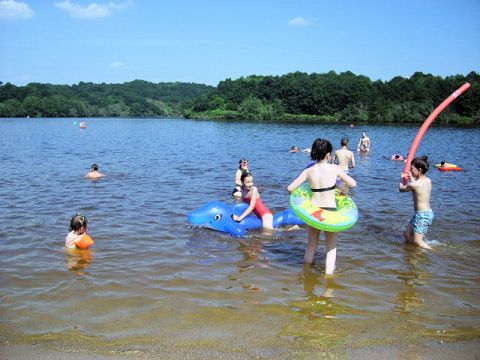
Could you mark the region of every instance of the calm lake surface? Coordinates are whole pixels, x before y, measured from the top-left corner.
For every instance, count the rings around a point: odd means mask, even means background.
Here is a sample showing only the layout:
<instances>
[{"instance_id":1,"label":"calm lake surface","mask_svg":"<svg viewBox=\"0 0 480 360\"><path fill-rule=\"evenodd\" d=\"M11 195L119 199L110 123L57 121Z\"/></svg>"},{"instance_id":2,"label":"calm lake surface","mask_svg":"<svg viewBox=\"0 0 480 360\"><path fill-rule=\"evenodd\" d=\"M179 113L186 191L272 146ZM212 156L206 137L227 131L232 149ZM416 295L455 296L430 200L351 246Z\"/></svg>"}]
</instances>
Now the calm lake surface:
<instances>
[{"instance_id":1,"label":"calm lake surface","mask_svg":"<svg viewBox=\"0 0 480 360\"><path fill-rule=\"evenodd\" d=\"M398 182L404 163L388 159L396 152L406 154L419 127L397 126L278 125L159 119L91 119L83 130L71 119L0 119L0 177L0 338L4 341L47 344L68 349L153 354L161 349L205 349L235 352L245 357L301 357L325 351L339 352L367 346L472 341L480 340L480 226L479 219L480 130L431 127L416 154L428 154L431 162L429 175L433 182L432 205L436 217L427 237L435 249L426 251L404 244L402 232L414 212L411 194L398 193ZM239 157L247 157L264 202L276 213L290 205L286 187L309 162L307 153L289 154L290 146L310 147L315 137L329 138L337 149L342 136L350 138L350 148L354 150L363 129L367 131L374 149L368 157L356 154L357 166L351 173L359 185L351 194L359 209L359 221L352 229L338 235L337 267L334 280L324 279L324 249L323 234L313 269L303 269L306 229L278 230L274 238L256 232L243 239L188 225L186 215L211 199L234 203L230 195ZM91 250L68 253L63 246L70 219L78 211L89 219L89 231L96 242ZM464 172L440 172L432 165L443 160L463 166ZM93 162L108 176L96 182L83 178Z\"/></svg>"}]
</instances>

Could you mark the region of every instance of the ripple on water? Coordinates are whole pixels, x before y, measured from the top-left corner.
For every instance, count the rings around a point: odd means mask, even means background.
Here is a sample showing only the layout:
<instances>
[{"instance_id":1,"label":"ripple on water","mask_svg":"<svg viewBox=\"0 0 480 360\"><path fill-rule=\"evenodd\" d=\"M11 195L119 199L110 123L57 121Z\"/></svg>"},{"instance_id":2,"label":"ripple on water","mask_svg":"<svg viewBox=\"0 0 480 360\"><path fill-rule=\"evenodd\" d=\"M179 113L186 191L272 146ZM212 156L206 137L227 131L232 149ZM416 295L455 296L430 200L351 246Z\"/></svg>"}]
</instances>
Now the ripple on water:
<instances>
[{"instance_id":1,"label":"ripple on water","mask_svg":"<svg viewBox=\"0 0 480 360\"><path fill-rule=\"evenodd\" d=\"M255 231L243 240L186 224L186 213L213 199L233 203L230 194L239 157L247 157L264 201L277 212L289 206L286 187L309 162L308 154L291 154L287 151L293 142L307 148L318 134L336 143L342 135L356 140L359 130L351 127L200 122L183 120L93 119L83 133L67 119L26 120L1 120L0 129L5 139L0 145L0 162L14 165L9 176L0 175L0 241L3 257L0 263L1 333L32 339L48 338L74 346L146 348L207 344L213 348L249 345L254 354L270 354L273 347L287 351L299 344L317 347L343 345L347 340L357 345L404 341L409 344L427 337L447 340L478 339L479 279L478 259L480 252L478 213L479 163L465 156L466 146L480 148L478 129L430 129L420 152L428 153L433 163L445 158L445 144L452 144L448 151L453 161L458 158L467 171L457 174L429 171L434 187L431 203L436 217L427 237L435 248L428 252L404 244L402 232L413 213L411 195L398 193L398 180L404 165L388 160L389 154L408 151L405 139L414 138L416 127L369 126L369 134L376 148L369 156L357 155L357 167L351 171L359 186L351 193L360 211L357 226L338 235L336 277L324 278L325 243L322 236L313 267L302 266L307 234L304 228L284 229L269 237ZM71 216L78 212L87 215L95 245L90 251L67 251L62 248ZM108 176L95 182L82 178L95 161Z\"/></svg>"}]
</instances>

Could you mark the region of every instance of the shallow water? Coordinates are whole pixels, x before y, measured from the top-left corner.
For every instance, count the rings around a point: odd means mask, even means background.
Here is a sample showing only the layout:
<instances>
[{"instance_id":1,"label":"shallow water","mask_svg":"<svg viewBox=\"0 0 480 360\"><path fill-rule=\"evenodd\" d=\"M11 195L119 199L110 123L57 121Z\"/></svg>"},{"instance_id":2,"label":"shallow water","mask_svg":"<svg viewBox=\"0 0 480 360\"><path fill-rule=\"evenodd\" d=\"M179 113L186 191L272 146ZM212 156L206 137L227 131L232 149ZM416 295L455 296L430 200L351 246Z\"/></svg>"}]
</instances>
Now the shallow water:
<instances>
[{"instance_id":1,"label":"shallow water","mask_svg":"<svg viewBox=\"0 0 480 360\"><path fill-rule=\"evenodd\" d=\"M435 250L425 251L403 244L402 231L413 213L411 195L398 193L398 182L404 163L388 160L394 152L407 153L418 127L400 126L351 127L331 125L276 125L179 120L103 119L87 120L87 129L82 130L70 119L1 119L0 128L3 138L0 147L0 240L2 259L0 266L0 333L3 340L46 342L81 348L150 351L160 348L210 348L267 357L345 347L432 341L479 340L480 307L479 171L480 130L433 127L428 131L417 154L428 154L432 164L444 160L461 165L465 171L443 173L432 167L429 175L433 181L432 206L436 217L427 237ZM335 146L343 136L350 137L353 150L363 130L367 130L374 147L369 156L356 156L357 166L352 173L359 186L351 193L359 209L359 220L355 227L339 235L335 279L324 279L324 244L319 245L314 268L305 270L302 264L306 238L306 229L284 229L269 237L257 232L242 240L205 229L193 228L186 223L186 214L212 199L231 203L234 173L240 157L247 157L264 201L275 213L289 205L286 187L309 161L307 153L288 153L291 146L309 147L316 137L331 139ZM63 246L70 218L78 211L89 218L89 231L96 242L92 250L67 252ZM95 161L108 176L96 182L82 178Z\"/></svg>"}]
</instances>

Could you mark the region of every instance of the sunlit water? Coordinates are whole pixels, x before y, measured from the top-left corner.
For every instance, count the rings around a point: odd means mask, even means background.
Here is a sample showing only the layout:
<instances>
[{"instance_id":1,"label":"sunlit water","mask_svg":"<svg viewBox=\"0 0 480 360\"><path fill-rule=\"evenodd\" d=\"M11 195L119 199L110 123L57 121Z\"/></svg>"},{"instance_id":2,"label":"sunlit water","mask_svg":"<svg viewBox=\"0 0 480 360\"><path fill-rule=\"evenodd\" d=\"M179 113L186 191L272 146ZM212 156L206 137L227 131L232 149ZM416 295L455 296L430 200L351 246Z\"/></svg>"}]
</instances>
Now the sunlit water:
<instances>
[{"instance_id":1,"label":"sunlit water","mask_svg":"<svg viewBox=\"0 0 480 360\"><path fill-rule=\"evenodd\" d=\"M461 165L465 171L443 173L432 167L429 175L433 181L432 206L436 216L427 238L435 249L427 252L404 244L402 232L413 212L411 195L397 192L403 163L388 160L394 152L406 153L419 127L307 125L278 125L175 120L104 119L88 120L86 130L67 119L4 119L0 121L0 195L0 296L0 333L3 340L46 342L74 348L155 351L160 348L206 348L265 357L347 347L432 341L479 340L480 277L479 170L480 130L474 129L430 128L417 154L428 154L432 164L444 160ZM351 139L350 148L355 149L362 130L367 130L374 146L371 155L361 157L356 153L357 166L352 173L359 185L351 194L359 208L359 220L355 227L339 235L336 272L333 281L324 279L324 243L320 244L313 269L304 269L302 263L306 240L306 229L284 229L271 238L256 232L241 240L209 230L190 227L186 220L186 214L212 199L232 203L231 193L239 157L247 157L264 201L276 213L289 205L286 187L310 160L305 153L289 154L290 146L309 147L316 137L328 138L337 146L344 135ZM90 251L67 253L63 246L70 218L78 211L89 218L89 232L97 243ZM82 178L94 161L107 176L97 182Z\"/></svg>"}]
</instances>

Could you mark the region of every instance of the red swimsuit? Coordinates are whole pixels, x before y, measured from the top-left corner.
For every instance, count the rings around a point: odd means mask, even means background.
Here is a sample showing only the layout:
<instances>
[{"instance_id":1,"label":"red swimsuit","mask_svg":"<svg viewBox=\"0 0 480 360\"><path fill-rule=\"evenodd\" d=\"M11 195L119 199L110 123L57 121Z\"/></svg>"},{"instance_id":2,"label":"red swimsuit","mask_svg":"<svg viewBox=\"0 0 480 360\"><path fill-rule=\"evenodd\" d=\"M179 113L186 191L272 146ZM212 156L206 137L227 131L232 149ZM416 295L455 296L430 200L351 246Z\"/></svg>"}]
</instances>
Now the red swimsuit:
<instances>
[{"instance_id":1,"label":"red swimsuit","mask_svg":"<svg viewBox=\"0 0 480 360\"><path fill-rule=\"evenodd\" d=\"M266 214L272 214L272 213L266 206L263 202L259 195L258 196L255 203L254 211L256 215L260 218L261 218ZM243 200L245 202L249 204L250 204L251 200L251 197L244 197Z\"/></svg>"}]
</instances>

